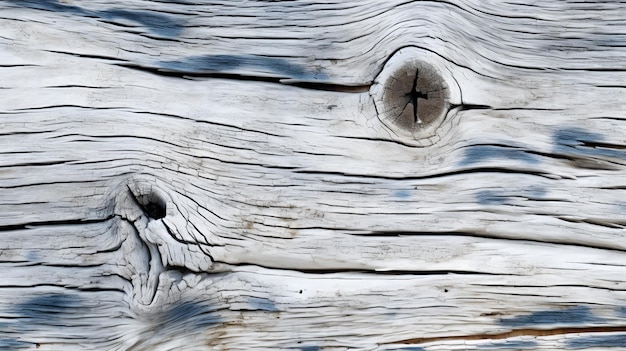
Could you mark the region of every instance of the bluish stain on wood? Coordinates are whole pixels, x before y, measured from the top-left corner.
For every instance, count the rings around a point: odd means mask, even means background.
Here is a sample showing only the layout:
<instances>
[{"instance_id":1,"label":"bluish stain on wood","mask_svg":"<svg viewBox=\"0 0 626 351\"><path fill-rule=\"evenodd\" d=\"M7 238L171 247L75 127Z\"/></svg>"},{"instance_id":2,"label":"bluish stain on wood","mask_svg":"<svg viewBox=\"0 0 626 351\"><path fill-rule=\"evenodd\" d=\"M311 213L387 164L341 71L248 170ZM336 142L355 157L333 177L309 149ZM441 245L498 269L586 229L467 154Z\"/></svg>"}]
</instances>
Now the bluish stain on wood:
<instances>
[{"instance_id":1,"label":"bluish stain on wood","mask_svg":"<svg viewBox=\"0 0 626 351\"><path fill-rule=\"evenodd\" d=\"M522 315L510 318L501 319L499 324L509 327L524 327L536 325L556 324L561 325L587 325L587 324L603 322L604 320L593 315L587 306L576 306L569 308L557 310L540 311L525 315Z\"/></svg>"},{"instance_id":2,"label":"bluish stain on wood","mask_svg":"<svg viewBox=\"0 0 626 351\"><path fill-rule=\"evenodd\" d=\"M517 350L522 349L534 349L537 347L537 343L533 341L511 340L507 341L501 342L496 342L477 345L479 349L486 349L490 350L497 349L513 349Z\"/></svg>"},{"instance_id":3,"label":"bluish stain on wood","mask_svg":"<svg viewBox=\"0 0 626 351\"><path fill-rule=\"evenodd\" d=\"M592 133L580 128L566 128L557 130L554 134L553 139L555 147L555 151L563 151L565 152L572 151L572 148L583 147L585 142L597 142L603 139L601 135L594 133Z\"/></svg>"},{"instance_id":4,"label":"bluish stain on wood","mask_svg":"<svg viewBox=\"0 0 626 351\"><path fill-rule=\"evenodd\" d=\"M33 348L34 344L28 343L21 341L16 338L0 338L0 351L5 351L13 350L26 349Z\"/></svg>"},{"instance_id":5,"label":"bluish stain on wood","mask_svg":"<svg viewBox=\"0 0 626 351\"><path fill-rule=\"evenodd\" d=\"M199 73L212 73L219 72L224 73L238 69L245 68L251 68L270 72L285 78L300 79L327 79L326 75L315 72L310 72L304 67L291 63L287 59L252 55L205 55L189 57L180 60L166 61L159 62L159 66L164 69L176 72Z\"/></svg>"},{"instance_id":6,"label":"bluish stain on wood","mask_svg":"<svg viewBox=\"0 0 626 351\"><path fill-rule=\"evenodd\" d=\"M626 334L619 334L617 335L595 335L579 337L566 340L565 345L567 349L584 349L591 348L626 347Z\"/></svg>"},{"instance_id":7,"label":"bluish stain on wood","mask_svg":"<svg viewBox=\"0 0 626 351\"><path fill-rule=\"evenodd\" d=\"M17 6L49 11L56 12L63 12L76 15L86 15L87 11L77 6L74 6L61 3L56 0L15 0L11 2Z\"/></svg>"},{"instance_id":8,"label":"bluish stain on wood","mask_svg":"<svg viewBox=\"0 0 626 351\"><path fill-rule=\"evenodd\" d=\"M184 28L184 24L180 21L171 16L147 11L139 11L119 9L111 9L109 10L101 11L97 12L98 17L110 20L121 19L135 22L145 27L153 33L166 37L175 37L179 35Z\"/></svg>"},{"instance_id":9,"label":"bluish stain on wood","mask_svg":"<svg viewBox=\"0 0 626 351\"><path fill-rule=\"evenodd\" d=\"M526 196L532 199L539 199L544 198L547 193L547 191L545 187L541 186L531 186L524 190L524 196Z\"/></svg>"},{"instance_id":10,"label":"bluish stain on wood","mask_svg":"<svg viewBox=\"0 0 626 351\"><path fill-rule=\"evenodd\" d=\"M30 330L34 326L38 325L47 326L57 326L61 324L60 320L76 314L81 309L82 305L80 298L74 295L55 293L51 293L30 298L23 302L18 304L13 308L12 312L19 316L20 322L28 325Z\"/></svg>"},{"instance_id":11,"label":"bluish stain on wood","mask_svg":"<svg viewBox=\"0 0 626 351\"><path fill-rule=\"evenodd\" d=\"M220 316L216 314L215 310L212 306L193 302L184 302L174 306L170 309L165 311L158 320L158 324L169 330L180 330L197 331L204 330L209 327L215 326L220 324L221 320Z\"/></svg>"},{"instance_id":12,"label":"bluish stain on wood","mask_svg":"<svg viewBox=\"0 0 626 351\"><path fill-rule=\"evenodd\" d=\"M528 153L521 149L510 147L487 145L480 145L478 146L472 146L467 148L464 153L462 160L460 161L460 165L468 165L490 160L515 160L530 164L534 164L540 162L537 156Z\"/></svg>"},{"instance_id":13,"label":"bluish stain on wood","mask_svg":"<svg viewBox=\"0 0 626 351\"><path fill-rule=\"evenodd\" d=\"M425 351L424 347L410 346L409 347L405 347L389 349L385 349L385 351Z\"/></svg>"},{"instance_id":14,"label":"bluish stain on wood","mask_svg":"<svg viewBox=\"0 0 626 351\"><path fill-rule=\"evenodd\" d=\"M620 306L622 307L618 307L616 311L619 317L620 316L622 318L626 318L626 306Z\"/></svg>"},{"instance_id":15,"label":"bluish stain on wood","mask_svg":"<svg viewBox=\"0 0 626 351\"><path fill-rule=\"evenodd\" d=\"M600 47L609 48L622 47L626 47L626 36L620 33L616 33L610 32L608 33L594 33L593 37L590 38L595 46ZM580 50L579 46L576 44L574 44L576 50Z\"/></svg>"},{"instance_id":16,"label":"bluish stain on wood","mask_svg":"<svg viewBox=\"0 0 626 351\"><path fill-rule=\"evenodd\" d=\"M300 348L300 351L319 351L321 348L318 346L304 346Z\"/></svg>"},{"instance_id":17,"label":"bluish stain on wood","mask_svg":"<svg viewBox=\"0 0 626 351\"><path fill-rule=\"evenodd\" d=\"M49 11L66 13L74 15L99 18L113 21L121 19L134 22L144 27L149 31L165 37L174 37L179 35L184 28L184 23L178 20L173 16L169 16L161 13L157 13L149 11L142 11L119 9L115 8L102 11L94 11L86 10L78 6L64 4L56 0L17 0L12 3L19 6Z\"/></svg>"},{"instance_id":18,"label":"bluish stain on wood","mask_svg":"<svg viewBox=\"0 0 626 351\"><path fill-rule=\"evenodd\" d=\"M604 140L603 136L599 134L590 132L579 128L569 128L556 131L553 136L554 148L554 152L563 155L569 155L583 157L603 157L618 158L622 159L626 158L626 150L604 148L595 144L602 144Z\"/></svg>"},{"instance_id":19,"label":"bluish stain on wood","mask_svg":"<svg viewBox=\"0 0 626 351\"><path fill-rule=\"evenodd\" d=\"M274 312L279 311L274 302L268 299L264 298L255 297L251 297L248 299L248 303L251 309L256 310L267 311Z\"/></svg>"},{"instance_id":20,"label":"bluish stain on wood","mask_svg":"<svg viewBox=\"0 0 626 351\"><path fill-rule=\"evenodd\" d=\"M605 33L598 32L588 33L584 35L584 40L586 44L584 50L600 52L609 49L621 48L626 47L626 36L625 36L619 32L610 31ZM581 37L572 37L568 38L563 38L559 40L548 40L542 41L542 45L540 45L535 49L539 52L552 52L556 51L564 53L567 55L570 53L579 53L581 49L580 41ZM590 4L604 4L619 3L619 0L614 0L616 1L586 2Z\"/></svg>"},{"instance_id":21,"label":"bluish stain on wood","mask_svg":"<svg viewBox=\"0 0 626 351\"><path fill-rule=\"evenodd\" d=\"M482 205L498 205L507 204L509 200L515 197L532 199L531 200L544 198L546 192L545 188L540 186L535 186L513 192L504 190L490 190L492 189L478 191L475 196L477 202Z\"/></svg>"},{"instance_id":22,"label":"bluish stain on wood","mask_svg":"<svg viewBox=\"0 0 626 351\"><path fill-rule=\"evenodd\" d=\"M482 205L501 205L506 203L509 196L500 191L490 190L483 190L478 192L475 196L477 202Z\"/></svg>"},{"instance_id":23,"label":"bluish stain on wood","mask_svg":"<svg viewBox=\"0 0 626 351\"><path fill-rule=\"evenodd\" d=\"M37 251L29 251L26 257L29 261L35 261L39 259L39 255Z\"/></svg>"},{"instance_id":24,"label":"bluish stain on wood","mask_svg":"<svg viewBox=\"0 0 626 351\"><path fill-rule=\"evenodd\" d=\"M398 199L403 199L401 200L407 199L411 196L411 192L407 190L397 190L393 192L393 197L397 198Z\"/></svg>"}]
</instances>

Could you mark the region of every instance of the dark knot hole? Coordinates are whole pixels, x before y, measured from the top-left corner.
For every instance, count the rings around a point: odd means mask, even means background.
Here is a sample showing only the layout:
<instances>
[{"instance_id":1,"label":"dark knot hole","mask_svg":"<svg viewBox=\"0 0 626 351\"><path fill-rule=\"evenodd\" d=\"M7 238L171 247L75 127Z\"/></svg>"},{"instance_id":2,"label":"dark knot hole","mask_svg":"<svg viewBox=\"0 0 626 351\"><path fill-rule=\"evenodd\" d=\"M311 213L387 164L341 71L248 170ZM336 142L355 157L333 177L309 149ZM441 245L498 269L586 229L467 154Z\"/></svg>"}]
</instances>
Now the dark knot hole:
<instances>
[{"instance_id":1,"label":"dark knot hole","mask_svg":"<svg viewBox=\"0 0 626 351\"><path fill-rule=\"evenodd\" d=\"M166 215L167 204L165 199L163 197L153 190L149 191L149 192L135 196L131 190L131 193L138 204L144 213L149 217L153 219L160 219L165 217Z\"/></svg>"},{"instance_id":2,"label":"dark knot hole","mask_svg":"<svg viewBox=\"0 0 626 351\"><path fill-rule=\"evenodd\" d=\"M166 204L158 199L154 199L147 202L142 208L145 213L151 218L156 219L160 219L166 217Z\"/></svg>"}]
</instances>

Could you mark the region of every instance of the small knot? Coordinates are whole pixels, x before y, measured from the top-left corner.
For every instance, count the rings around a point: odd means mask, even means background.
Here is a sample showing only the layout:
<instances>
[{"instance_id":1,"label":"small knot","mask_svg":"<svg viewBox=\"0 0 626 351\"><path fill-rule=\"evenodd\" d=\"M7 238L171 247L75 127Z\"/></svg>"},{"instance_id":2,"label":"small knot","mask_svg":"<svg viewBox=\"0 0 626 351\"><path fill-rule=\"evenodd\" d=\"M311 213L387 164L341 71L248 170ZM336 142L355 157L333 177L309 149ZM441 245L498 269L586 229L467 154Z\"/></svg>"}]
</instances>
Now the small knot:
<instances>
[{"instance_id":1,"label":"small knot","mask_svg":"<svg viewBox=\"0 0 626 351\"><path fill-rule=\"evenodd\" d=\"M432 144L425 140L435 136L449 109L449 88L442 76L434 66L418 58L419 53L416 49L406 48L398 51L389 59L376 79L371 90L378 116L385 126L395 134L420 141L418 145Z\"/></svg>"}]
</instances>

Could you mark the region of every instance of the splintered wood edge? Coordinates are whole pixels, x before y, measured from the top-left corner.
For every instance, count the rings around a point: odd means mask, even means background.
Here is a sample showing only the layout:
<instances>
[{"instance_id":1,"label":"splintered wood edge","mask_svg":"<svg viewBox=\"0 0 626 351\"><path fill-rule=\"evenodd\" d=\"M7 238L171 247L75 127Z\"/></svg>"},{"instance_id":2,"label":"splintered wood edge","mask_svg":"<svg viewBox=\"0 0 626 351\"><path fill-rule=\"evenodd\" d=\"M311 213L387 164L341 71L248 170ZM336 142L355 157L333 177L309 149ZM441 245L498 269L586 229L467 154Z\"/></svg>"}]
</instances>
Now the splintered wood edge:
<instances>
[{"instance_id":1,"label":"splintered wood edge","mask_svg":"<svg viewBox=\"0 0 626 351\"><path fill-rule=\"evenodd\" d=\"M370 90L376 110L377 116L384 126L391 137L397 141L413 146L429 146L438 142L447 131L451 129L452 123L445 123L452 119L457 111L452 107L462 105L462 100L459 85L454 77L454 72L459 68L435 53L415 47L403 47L391 55L374 81ZM413 104L408 100L415 83L428 91L422 93L429 94L437 99L424 109L417 103L417 114L413 123ZM424 121L418 125L419 114L432 113L432 115L420 116ZM419 75L419 70L424 71L423 75Z\"/></svg>"}]
</instances>

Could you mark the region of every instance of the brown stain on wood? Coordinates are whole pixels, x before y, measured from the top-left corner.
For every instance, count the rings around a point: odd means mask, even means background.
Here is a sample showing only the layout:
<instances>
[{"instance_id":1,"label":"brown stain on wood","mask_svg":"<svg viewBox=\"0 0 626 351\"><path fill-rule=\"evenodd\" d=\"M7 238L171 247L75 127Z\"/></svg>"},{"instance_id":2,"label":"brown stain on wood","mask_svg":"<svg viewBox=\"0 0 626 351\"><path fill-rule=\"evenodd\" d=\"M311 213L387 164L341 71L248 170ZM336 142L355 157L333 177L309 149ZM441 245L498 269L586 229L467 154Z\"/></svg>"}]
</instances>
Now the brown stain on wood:
<instances>
[{"instance_id":1,"label":"brown stain on wood","mask_svg":"<svg viewBox=\"0 0 626 351\"><path fill-rule=\"evenodd\" d=\"M571 334L594 333L609 333L626 332L626 326L606 326L602 327L577 327L546 329L534 329L530 328L526 329L518 329L502 333L490 334L483 334L448 336L421 338L415 338L398 341L383 343L380 345L391 344L422 344L440 341L453 340L463 340L467 341L478 340L498 340L524 336L530 336L539 337Z\"/></svg>"}]
</instances>

